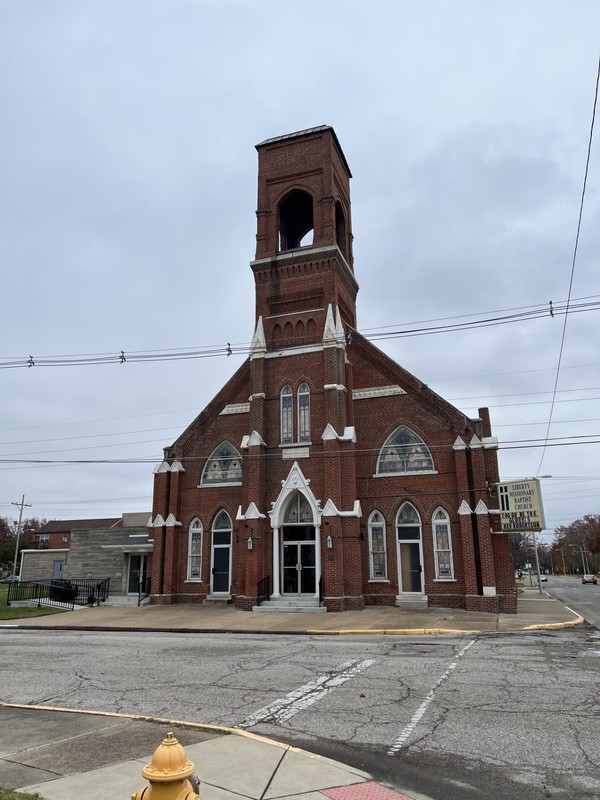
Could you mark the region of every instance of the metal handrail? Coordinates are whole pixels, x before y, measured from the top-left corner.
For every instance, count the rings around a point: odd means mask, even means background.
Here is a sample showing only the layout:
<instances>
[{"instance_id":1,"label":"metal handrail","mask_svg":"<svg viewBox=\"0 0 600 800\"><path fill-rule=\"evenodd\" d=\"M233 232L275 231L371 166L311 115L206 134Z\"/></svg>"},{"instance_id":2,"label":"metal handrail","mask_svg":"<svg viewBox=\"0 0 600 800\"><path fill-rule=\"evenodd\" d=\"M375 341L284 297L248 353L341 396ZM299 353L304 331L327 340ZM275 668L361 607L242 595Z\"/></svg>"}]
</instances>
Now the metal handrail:
<instances>
[{"instance_id":1,"label":"metal handrail","mask_svg":"<svg viewBox=\"0 0 600 800\"><path fill-rule=\"evenodd\" d=\"M271 576L269 575L260 580L257 585L257 604L259 607L260 603L269 599L271 593L270 589L271 583Z\"/></svg>"},{"instance_id":2,"label":"metal handrail","mask_svg":"<svg viewBox=\"0 0 600 800\"><path fill-rule=\"evenodd\" d=\"M142 600L149 596L151 591L151 576L147 576L139 585L138 594L138 608L141 604Z\"/></svg>"},{"instance_id":3,"label":"metal handrail","mask_svg":"<svg viewBox=\"0 0 600 800\"><path fill-rule=\"evenodd\" d=\"M39 608L43 604L73 610L75 605L98 605L106 600L109 594L110 578L104 579L54 579L46 581L24 581L10 584L7 596L7 605L20 601L32 601L37 602Z\"/></svg>"}]
</instances>

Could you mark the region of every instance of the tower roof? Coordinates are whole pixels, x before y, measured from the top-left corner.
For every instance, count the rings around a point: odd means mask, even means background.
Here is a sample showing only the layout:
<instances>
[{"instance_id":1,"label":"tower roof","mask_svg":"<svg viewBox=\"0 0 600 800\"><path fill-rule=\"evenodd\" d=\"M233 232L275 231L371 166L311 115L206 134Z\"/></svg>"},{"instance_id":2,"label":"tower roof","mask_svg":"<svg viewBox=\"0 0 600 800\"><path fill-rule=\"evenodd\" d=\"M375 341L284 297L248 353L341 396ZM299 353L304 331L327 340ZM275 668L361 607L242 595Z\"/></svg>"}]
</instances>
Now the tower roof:
<instances>
[{"instance_id":1,"label":"tower roof","mask_svg":"<svg viewBox=\"0 0 600 800\"><path fill-rule=\"evenodd\" d=\"M352 177L350 169L336 134L332 126L326 125L322 125L270 138L263 141L254 146L258 149L267 145L305 136L308 136L326 131L330 131L350 178Z\"/></svg>"}]
</instances>

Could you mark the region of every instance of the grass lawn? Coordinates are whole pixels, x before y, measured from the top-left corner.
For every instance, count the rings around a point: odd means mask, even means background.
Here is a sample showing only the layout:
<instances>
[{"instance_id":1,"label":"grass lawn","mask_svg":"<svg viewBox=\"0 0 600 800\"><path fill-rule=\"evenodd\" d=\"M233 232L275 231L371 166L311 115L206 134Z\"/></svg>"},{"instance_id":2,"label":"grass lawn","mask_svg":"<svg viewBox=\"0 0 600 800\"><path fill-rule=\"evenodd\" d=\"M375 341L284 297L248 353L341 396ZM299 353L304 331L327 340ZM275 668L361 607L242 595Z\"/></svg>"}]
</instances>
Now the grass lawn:
<instances>
[{"instance_id":1,"label":"grass lawn","mask_svg":"<svg viewBox=\"0 0 600 800\"><path fill-rule=\"evenodd\" d=\"M39 795L33 795L15 792L0 787L0 800L39 800Z\"/></svg>"},{"instance_id":2,"label":"grass lawn","mask_svg":"<svg viewBox=\"0 0 600 800\"><path fill-rule=\"evenodd\" d=\"M50 614L61 613L63 609L52 608L43 606L39 608L34 606L30 607L14 606L7 606L7 595L9 586L6 584L0 584L0 620L22 619L24 618L44 616ZM20 794L15 794L10 792L6 795L2 794L2 790L0 788L0 800L7 800L14 797L18 800L22 800L27 796Z\"/></svg>"}]
</instances>

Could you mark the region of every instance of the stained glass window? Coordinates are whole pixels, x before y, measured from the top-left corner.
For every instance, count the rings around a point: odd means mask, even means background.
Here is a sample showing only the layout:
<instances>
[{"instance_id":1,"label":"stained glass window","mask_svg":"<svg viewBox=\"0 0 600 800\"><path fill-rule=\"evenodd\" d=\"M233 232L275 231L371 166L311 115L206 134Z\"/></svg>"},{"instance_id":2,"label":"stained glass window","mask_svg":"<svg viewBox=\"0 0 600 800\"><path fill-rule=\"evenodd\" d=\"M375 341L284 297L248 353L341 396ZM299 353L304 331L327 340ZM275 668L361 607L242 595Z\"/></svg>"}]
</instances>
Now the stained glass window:
<instances>
[{"instance_id":1,"label":"stained glass window","mask_svg":"<svg viewBox=\"0 0 600 800\"><path fill-rule=\"evenodd\" d=\"M399 426L386 441L380 452L377 465L377 474L399 474L415 472L426 472L434 470L433 460L427 447L421 438L404 426Z\"/></svg>"},{"instance_id":2,"label":"stained glass window","mask_svg":"<svg viewBox=\"0 0 600 800\"><path fill-rule=\"evenodd\" d=\"M293 395L291 386L287 385L282 388L280 398L281 408L280 406L281 426L281 443L291 443L293 440Z\"/></svg>"},{"instance_id":3,"label":"stained glass window","mask_svg":"<svg viewBox=\"0 0 600 800\"><path fill-rule=\"evenodd\" d=\"M433 539L435 560L436 578L447 579L453 579L453 564L451 538L450 523L448 514L442 509L438 509L433 516Z\"/></svg>"},{"instance_id":4,"label":"stained glass window","mask_svg":"<svg viewBox=\"0 0 600 800\"><path fill-rule=\"evenodd\" d=\"M201 480L201 485L219 484L228 483L241 483L242 479L242 460L240 455L236 449L226 441L215 449L209 458L204 468Z\"/></svg>"},{"instance_id":5,"label":"stained glass window","mask_svg":"<svg viewBox=\"0 0 600 800\"><path fill-rule=\"evenodd\" d=\"M188 568L187 581L201 581L202 542L203 530L201 521L195 518L190 525L189 532L188 557Z\"/></svg>"},{"instance_id":6,"label":"stained glass window","mask_svg":"<svg viewBox=\"0 0 600 800\"><path fill-rule=\"evenodd\" d=\"M370 559L370 575L371 579L386 579L387 575L386 545L385 538L385 524L383 518L379 512L373 512L369 520L369 537Z\"/></svg>"},{"instance_id":7,"label":"stained glass window","mask_svg":"<svg viewBox=\"0 0 600 800\"><path fill-rule=\"evenodd\" d=\"M310 426L310 391L307 383L302 383L298 390L298 420L299 442L309 442L311 437Z\"/></svg>"}]
</instances>

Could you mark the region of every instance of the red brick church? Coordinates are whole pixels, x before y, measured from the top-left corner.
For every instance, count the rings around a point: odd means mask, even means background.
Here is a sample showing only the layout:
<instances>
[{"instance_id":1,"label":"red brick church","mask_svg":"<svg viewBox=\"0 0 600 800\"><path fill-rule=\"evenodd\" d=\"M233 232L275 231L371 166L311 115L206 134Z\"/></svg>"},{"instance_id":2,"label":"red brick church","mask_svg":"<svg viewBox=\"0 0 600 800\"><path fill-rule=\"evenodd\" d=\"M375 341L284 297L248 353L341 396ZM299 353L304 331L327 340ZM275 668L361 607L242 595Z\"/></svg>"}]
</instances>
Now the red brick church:
<instances>
[{"instance_id":1,"label":"red brick church","mask_svg":"<svg viewBox=\"0 0 600 800\"><path fill-rule=\"evenodd\" d=\"M506 534L501 534L494 489L498 480L497 441L492 435L487 409L480 409L478 418L467 417L357 333L356 304L358 285L354 270L349 167L333 128L322 126L266 140L258 145L258 193L256 258L251 263L256 289L256 320L249 357L203 411L165 452L162 464L155 469L153 509L149 530L152 540L152 603L229 602L242 609L314 608L341 611L370 605L442 606L494 612L516 612L514 575Z\"/></svg>"}]
</instances>

